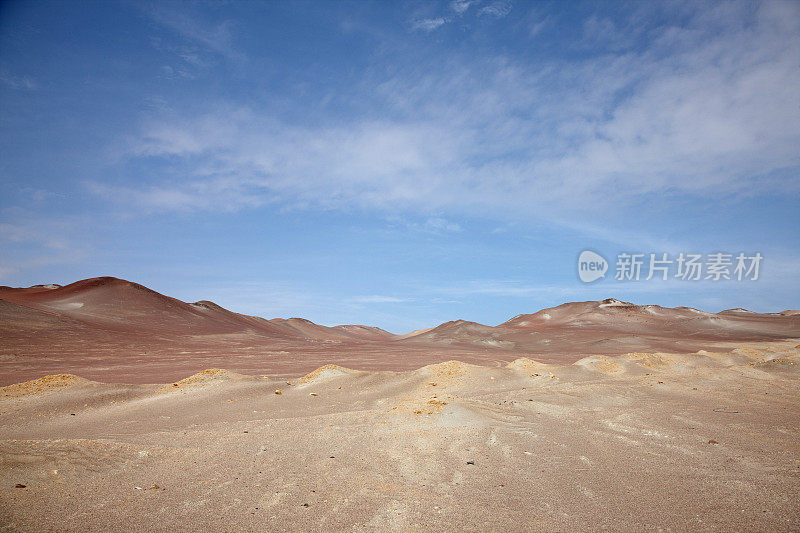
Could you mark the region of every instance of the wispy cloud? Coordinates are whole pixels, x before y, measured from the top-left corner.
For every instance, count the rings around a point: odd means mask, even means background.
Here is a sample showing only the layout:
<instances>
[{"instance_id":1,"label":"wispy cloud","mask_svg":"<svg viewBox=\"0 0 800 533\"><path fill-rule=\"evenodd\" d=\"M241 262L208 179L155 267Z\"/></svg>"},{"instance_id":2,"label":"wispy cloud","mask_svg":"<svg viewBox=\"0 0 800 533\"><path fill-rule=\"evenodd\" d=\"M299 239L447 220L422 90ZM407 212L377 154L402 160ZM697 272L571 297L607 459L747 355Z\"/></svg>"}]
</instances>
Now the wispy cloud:
<instances>
[{"instance_id":1,"label":"wispy cloud","mask_svg":"<svg viewBox=\"0 0 800 533\"><path fill-rule=\"evenodd\" d=\"M28 90L34 90L38 88L38 83L32 78L28 76L18 76L10 74L6 72L0 72L0 83L1 83L13 89Z\"/></svg>"},{"instance_id":2,"label":"wispy cloud","mask_svg":"<svg viewBox=\"0 0 800 533\"><path fill-rule=\"evenodd\" d=\"M446 23L448 21L442 17L438 17L434 18L423 19L417 20L412 23L412 28L416 30L420 30L428 32L432 31L438 28Z\"/></svg>"},{"instance_id":3,"label":"wispy cloud","mask_svg":"<svg viewBox=\"0 0 800 533\"><path fill-rule=\"evenodd\" d=\"M110 199L119 193L160 209L238 209L273 202L334 208L356 206L392 211L411 209L444 212L490 212L505 218L533 210L544 216L618 207L635 198L678 195L702 198L773 191L797 191L800 185L796 147L800 144L800 84L797 5L766 4L743 26L737 16L699 11L687 26L654 28L650 47L621 54L608 53L562 65L530 65L502 57L424 66L385 78L369 72L352 98L391 112L377 116L361 115L344 122L303 127L283 121L267 109L214 106L221 111L199 115L151 119L127 156L157 158L177 168L147 179L136 193L107 184L93 188ZM707 17L718 17L709 29Z\"/></svg>"},{"instance_id":4,"label":"wispy cloud","mask_svg":"<svg viewBox=\"0 0 800 533\"><path fill-rule=\"evenodd\" d=\"M468 10L471 5L480 3L480 0L453 0L450 4L450 8L458 14L462 14Z\"/></svg>"},{"instance_id":5,"label":"wispy cloud","mask_svg":"<svg viewBox=\"0 0 800 533\"><path fill-rule=\"evenodd\" d=\"M173 47L173 51L189 64L201 65L206 62L198 53L196 46L200 46L223 56L230 60L242 61L244 56L233 44L235 32L235 23L229 20L205 21L192 9L192 5L187 3L159 3L144 11L155 22L163 27L173 31L187 42L196 47L186 46ZM165 47L169 46L156 40L155 46Z\"/></svg>"},{"instance_id":6,"label":"wispy cloud","mask_svg":"<svg viewBox=\"0 0 800 533\"><path fill-rule=\"evenodd\" d=\"M458 223L443 217L436 216L427 218L421 221L415 220L409 220L403 217L397 216L389 216L387 220L392 228L397 228L436 235L441 235L455 233L463 231L462 226Z\"/></svg>"},{"instance_id":7,"label":"wispy cloud","mask_svg":"<svg viewBox=\"0 0 800 533\"><path fill-rule=\"evenodd\" d=\"M418 17L413 19L411 26L413 30L419 30L427 32L431 32L447 24L455 22L463 19L473 5L480 5L482 0L454 0L450 2L448 12L439 16L431 17ZM477 9L476 13L478 17L488 17L498 19L506 17L512 11L513 5L510 0L496 0Z\"/></svg>"},{"instance_id":8,"label":"wispy cloud","mask_svg":"<svg viewBox=\"0 0 800 533\"><path fill-rule=\"evenodd\" d=\"M67 242L63 237L55 235L44 229L40 225L0 223L0 241L6 241L16 243L35 243L40 244L47 248L55 250L63 250L69 248Z\"/></svg>"},{"instance_id":9,"label":"wispy cloud","mask_svg":"<svg viewBox=\"0 0 800 533\"><path fill-rule=\"evenodd\" d=\"M83 261L89 256L90 248L84 241L75 239L76 229L84 226L86 222L82 217L63 217L56 219L38 215L28 210L17 207L10 207L0 210L0 248L3 252L0 262L0 281L18 280L24 278L27 273L39 268ZM1 220L13 220L5 223Z\"/></svg>"},{"instance_id":10,"label":"wispy cloud","mask_svg":"<svg viewBox=\"0 0 800 533\"><path fill-rule=\"evenodd\" d=\"M212 210L217 211L234 211L247 207L259 207L269 203L269 198L263 195L253 194L253 190L238 180L217 179L198 181L190 184L170 185L155 185L144 187L114 186L90 181L86 185L90 192L113 203L124 204L134 212L142 212L146 213L172 211L184 212Z\"/></svg>"},{"instance_id":11,"label":"wispy cloud","mask_svg":"<svg viewBox=\"0 0 800 533\"><path fill-rule=\"evenodd\" d=\"M368 296L353 297L350 301L356 303L398 303L411 302L415 300L412 298L405 298L389 296L379 295L372 295Z\"/></svg>"},{"instance_id":12,"label":"wispy cloud","mask_svg":"<svg viewBox=\"0 0 800 533\"><path fill-rule=\"evenodd\" d=\"M511 1L502 0L498 1L495 1L488 5L482 7L478 10L478 14L482 16L490 16L496 18L502 18L508 15L511 11L513 6Z\"/></svg>"},{"instance_id":13,"label":"wispy cloud","mask_svg":"<svg viewBox=\"0 0 800 533\"><path fill-rule=\"evenodd\" d=\"M441 217L432 217L427 219L421 227L425 231L437 233L448 232L458 232L462 231L462 227L457 223L451 221Z\"/></svg>"}]
</instances>

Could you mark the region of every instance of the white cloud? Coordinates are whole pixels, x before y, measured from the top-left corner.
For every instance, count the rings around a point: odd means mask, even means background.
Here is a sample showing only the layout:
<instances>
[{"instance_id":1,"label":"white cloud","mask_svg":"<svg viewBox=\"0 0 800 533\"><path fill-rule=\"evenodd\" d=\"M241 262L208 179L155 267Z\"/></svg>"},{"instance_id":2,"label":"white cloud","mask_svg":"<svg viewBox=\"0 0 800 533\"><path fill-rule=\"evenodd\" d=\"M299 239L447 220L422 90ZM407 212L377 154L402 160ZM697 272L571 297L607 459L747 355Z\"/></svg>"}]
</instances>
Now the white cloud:
<instances>
[{"instance_id":1,"label":"white cloud","mask_svg":"<svg viewBox=\"0 0 800 533\"><path fill-rule=\"evenodd\" d=\"M435 18L421 19L413 22L412 28L416 30L422 30L428 32L432 31L438 28L447 22L446 18L440 17Z\"/></svg>"},{"instance_id":2,"label":"white cloud","mask_svg":"<svg viewBox=\"0 0 800 533\"><path fill-rule=\"evenodd\" d=\"M453 0L450 4L451 9L457 13L462 14L468 10L471 5L479 3L479 1L471 0Z\"/></svg>"},{"instance_id":3,"label":"white cloud","mask_svg":"<svg viewBox=\"0 0 800 533\"><path fill-rule=\"evenodd\" d=\"M533 38L537 36L550 22L550 18L544 18L542 19L538 19L530 23L529 28L529 32L528 30L529 37Z\"/></svg>"},{"instance_id":4,"label":"white cloud","mask_svg":"<svg viewBox=\"0 0 800 533\"><path fill-rule=\"evenodd\" d=\"M417 221L407 220L401 217L395 216L390 216L387 220L392 228L400 228L417 232L429 233L435 235L441 235L449 233L455 233L463 231L462 225L442 217L429 217L422 222Z\"/></svg>"},{"instance_id":5,"label":"white cloud","mask_svg":"<svg viewBox=\"0 0 800 533\"><path fill-rule=\"evenodd\" d=\"M85 233L86 221L85 217L61 217L57 219L51 219L18 207L10 207L0 210L0 217L5 220L13 220L13 222L0 222L0 248L3 252L0 262L0 279L4 284L17 283L35 269L47 266L75 263L86 260L90 250L84 239L75 239L75 234Z\"/></svg>"},{"instance_id":6,"label":"white cloud","mask_svg":"<svg viewBox=\"0 0 800 533\"><path fill-rule=\"evenodd\" d=\"M52 250L64 250L69 248L68 244L63 235L54 234L49 230L44 228L43 224L25 223L20 224L0 223L0 241L6 241L16 243L34 242Z\"/></svg>"},{"instance_id":7,"label":"white cloud","mask_svg":"<svg viewBox=\"0 0 800 533\"><path fill-rule=\"evenodd\" d=\"M357 297L350 299L351 302L356 303L397 303L410 302L415 300L408 298L402 298L389 296L377 295L371 295L369 296L365 296Z\"/></svg>"},{"instance_id":8,"label":"white cloud","mask_svg":"<svg viewBox=\"0 0 800 533\"><path fill-rule=\"evenodd\" d=\"M17 76L4 72L0 73L0 82L9 87L14 89L33 90L38 89L38 84L35 80L28 76Z\"/></svg>"},{"instance_id":9,"label":"white cloud","mask_svg":"<svg viewBox=\"0 0 800 533\"><path fill-rule=\"evenodd\" d=\"M490 16L497 18L502 18L508 15L511 11L513 6L511 2L506 0L499 1L495 1L489 5L483 7L478 11L479 15Z\"/></svg>"},{"instance_id":10,"label":"white cloud","mask_svg":"<svg viewBox=\"0 0 800 533\"><path fill-rule=\"evenodd\" d=\"M506 219L534 211L541 216L564 216L583 210L609 210L646 196L664 198L671 193L711 199L720 195L749 194L767 190L795 192L799 187L797 147L800 143L800 46L797 4L767 4L744 24L739 13L700 11L687 26L653 29L652 46L642 50L607 54L569 63L529 65L501 57L464 62L442 60L387 77L369 71L352 95L354 101L374 103L381 113L307 127L284 122L265 109L216 106L218 111L199 116L163 116L147 122L139 139L129 147L128 157L157 157L171 168L136 188L94 184L94 190L108 197L120 196L157 209L239 209L274 202L330 208L364 207L393 212L412 209L423 212L490 214Z\"/></svg>"},{"instance_id":11,"label":"white cloud","mask_svg":"<svg viewBox=\"0 0 800 533\"><path fill-rule=\"evenodd\" d=\"M460 225L440 217L433 217L427 219L424 224L423 227L425 231L438 233L443 232L459 232L463 230Z\"/></svg>"},{"instance_id":12,"label":"white cloud","mask_svg":"<svg viewBox=\"0 0 800 533\"><path fill-rule=\"evenodd\" d=\"M236 29L234 23L229 20L221 20L210 22L202 20L189 3L180 3L171 5L166 3L158 3L143 11L156 23L174 32L186 42L197 45L221 55L231 60L240 61L244 60L244 55L236 49L233 43ZM172 49L187 63L197 66L203 66L208 62L198 54L196 49L190 46L183 46Z\"/></svg>"}]
</instances>

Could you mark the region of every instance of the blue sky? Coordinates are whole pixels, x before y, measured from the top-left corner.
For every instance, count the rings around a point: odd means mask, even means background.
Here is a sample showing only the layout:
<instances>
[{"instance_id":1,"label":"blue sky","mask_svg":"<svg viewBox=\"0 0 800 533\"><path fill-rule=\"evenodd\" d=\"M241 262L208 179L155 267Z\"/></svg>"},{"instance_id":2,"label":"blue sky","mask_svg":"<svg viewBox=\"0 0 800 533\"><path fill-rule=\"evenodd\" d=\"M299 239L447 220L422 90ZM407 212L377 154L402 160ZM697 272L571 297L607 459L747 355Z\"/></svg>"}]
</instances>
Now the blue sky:
<instances>
[{"instance_id":1,"label":"blue sky","mask_svg":"<svg viewBox=\"0 0 800 533\"><path fill-rule=\"evenodd\" d=\"M324 324L365 323L402 333L460 317L494 325L515 315L570 301L614 297L643 304L689 305L713 312L734 306L769 311L800 307L800 4L737 2L454 2L3 2L0 6L0 284L66 283L102 274L126 278L184 300L210 299L233 310L268 317L302 316ZM764 257L758 281L614 281L614 261L618 253L761 253ZM590 285L579 282L575 261L584 248L599 252L612 264L609 276Z\"/></svg>"}]
</instances>

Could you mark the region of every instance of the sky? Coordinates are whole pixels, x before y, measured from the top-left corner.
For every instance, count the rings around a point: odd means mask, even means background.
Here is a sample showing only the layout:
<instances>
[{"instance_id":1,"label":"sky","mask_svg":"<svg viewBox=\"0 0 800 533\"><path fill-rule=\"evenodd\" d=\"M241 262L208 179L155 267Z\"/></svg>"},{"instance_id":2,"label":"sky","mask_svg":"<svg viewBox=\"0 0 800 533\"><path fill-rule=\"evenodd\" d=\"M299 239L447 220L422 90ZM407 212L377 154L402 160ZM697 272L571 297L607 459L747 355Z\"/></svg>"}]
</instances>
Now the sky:
<instances>
[{"instance_id":1,"label":"sky","mask_svg":"<svg viewBox=\"0 0 800 533\"><path fill-rule=\"evenodd\" d=\"M529 2L494 0L427 2L54 2L6 0L0 6L0 285L64 284L100 275L124 278L185 301L212 300L232 310L268 318L300 316L326 325L361 323L401 333L458 318L496 325L514 316L567 302L615 298L640 304L685 305L713 312L736 306L763 312L800 307L800 2ZM587 249L607 260L606 276L587 284L579 279L577 259ZM706 269L698 281L676 278L678 254L699 254ZM620 254L643 254L641 279L617 279ZM707 278L710 256L720 253L731 257L730 280ZM733 270L740 252L746 259L761 255L758 274L737 280ZM651 254L672 262L666 275L646 280Z\"/></svg>"}]
</instances>

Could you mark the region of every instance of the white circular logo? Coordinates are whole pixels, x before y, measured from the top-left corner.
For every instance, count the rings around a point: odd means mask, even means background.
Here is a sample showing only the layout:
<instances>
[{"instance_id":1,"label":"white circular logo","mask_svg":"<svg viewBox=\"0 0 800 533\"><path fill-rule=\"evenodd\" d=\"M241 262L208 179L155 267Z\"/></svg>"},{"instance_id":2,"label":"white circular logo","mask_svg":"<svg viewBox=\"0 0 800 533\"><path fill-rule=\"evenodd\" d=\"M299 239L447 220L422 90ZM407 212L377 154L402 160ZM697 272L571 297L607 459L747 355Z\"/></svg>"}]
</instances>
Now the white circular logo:
<instances>
[{"instance_id":1,"label":"white circular logo","mask_svg":"<svg viewBox=\"0 0 800 533\"><path fill-rule=\"evenodd\" d=\"M608 268L608 263L604 257L590 250L585 250L579 255L578 262L578 275L581 281L585 283L590 283L603 278Z\"/></svg>"}]
</instances>

